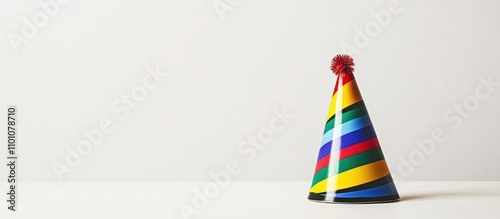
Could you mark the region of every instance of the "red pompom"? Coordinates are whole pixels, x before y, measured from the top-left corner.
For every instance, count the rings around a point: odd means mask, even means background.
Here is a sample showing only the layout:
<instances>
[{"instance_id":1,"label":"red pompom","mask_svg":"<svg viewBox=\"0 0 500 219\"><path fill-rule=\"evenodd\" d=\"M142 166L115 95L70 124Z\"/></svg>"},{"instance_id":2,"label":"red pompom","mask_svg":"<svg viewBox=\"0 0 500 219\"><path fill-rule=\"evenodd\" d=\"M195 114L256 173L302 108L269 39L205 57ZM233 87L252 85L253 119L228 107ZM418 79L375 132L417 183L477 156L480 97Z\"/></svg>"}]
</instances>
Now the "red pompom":
<instances>
[{"instance_id":1,"label":"red pompom","mask_svg":"<svg viewBox=\"0 0 500 219\"><path fill-rule=\"evenodd\" d=\"M336 55L332 60L331 69L336 75L348 74L352 74L354 70L353 66L355 65L352 58L348 55L344 54L338 54L340 55Z\"/></svg>"}]
</instances>

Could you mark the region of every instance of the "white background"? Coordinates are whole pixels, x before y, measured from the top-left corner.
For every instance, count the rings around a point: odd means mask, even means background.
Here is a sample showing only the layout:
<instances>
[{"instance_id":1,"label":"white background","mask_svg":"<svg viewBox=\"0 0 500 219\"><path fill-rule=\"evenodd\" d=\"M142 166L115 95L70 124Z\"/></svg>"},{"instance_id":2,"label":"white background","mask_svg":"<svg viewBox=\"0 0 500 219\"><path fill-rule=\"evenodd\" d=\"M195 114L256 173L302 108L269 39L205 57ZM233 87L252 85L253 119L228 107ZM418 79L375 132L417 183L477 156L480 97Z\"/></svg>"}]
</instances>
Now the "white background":
<instances>
[{"instance_id":1,"label":"white background","mask_svg":"<svg viewBox=\"0 0 500 219\"><path fill-rule=\"evenodd\" d=\"M36 34L15 50L9 39L12 33L22 36L23 18L32 21L33 15L43 11L37 1L2 1L0 12L0 99L4 114L0 121L5 124L6 105L18 105L20 170L21 181L58 181L52 165L56 162L64 164L69 150L85 139L81 131L97 128L102 118L111 119L115 127L71 173L64 174L63 181L163 181L210 180L209 172L223 170L228 161L236 160L241 168L235 180L311 180L335 78L329 70L331 57L342 52L341 45L356 46L356 27L364 31L366 26L377 21L372 14L388 9L389 1L244 1L220 2L232 9L218 14L213 5L215 1L91 1L71 0L60 8ZM370 38L368 44L351 53L356 63L356 77L392 173L398 180L500 180L500 172L493 170L500 165L499 128L500 86L489 92L489 97L479 101L455 129L456 122L445 121L443 114L454 110L453 105L473 100L481 78L499 82L498 61L500 54L500 4L496 1L399 1L400 13L393 13L388 24ZM123 121L111 108L113 102L141 85L148 66L169 74ZM282 132L275 133L272 141L250 161L244 160L249 156L238 152L238 145L269 127L269 122L276 117L273 111L284 109L295 116ZM433 152L426 154L415 143L431 137L434 129L442 129L446 139L436 145ZM5 130L0 137L6 139Z\"/></svg>"}]
</instances>

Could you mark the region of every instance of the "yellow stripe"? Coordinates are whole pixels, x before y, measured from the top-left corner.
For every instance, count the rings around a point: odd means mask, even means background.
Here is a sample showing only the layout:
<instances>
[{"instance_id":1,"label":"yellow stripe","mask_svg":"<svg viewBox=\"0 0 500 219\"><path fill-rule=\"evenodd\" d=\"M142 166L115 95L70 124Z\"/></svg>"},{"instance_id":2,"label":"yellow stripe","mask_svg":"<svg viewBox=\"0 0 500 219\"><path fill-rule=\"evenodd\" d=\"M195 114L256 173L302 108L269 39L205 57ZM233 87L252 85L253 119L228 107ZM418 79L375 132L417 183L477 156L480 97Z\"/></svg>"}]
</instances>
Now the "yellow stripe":
<instances>
[{"instance_id":1,"label":"yellow stripe","mask_svg":"<svg viewBox=\"0 0 500 219\"><path fill-rule=\"evenodd\" d=\"M379 161L375 162L355 168L337 175L331 176L319 182L310 189L310 192L315 193L319 193L326 192L327 184L337 183L335 185L330 185L329 188L335 188L335 190L343 189L359 185L370 182L377 179L389 174L389 170L384 159Z\"/></svg>"},{"instance_id":2,"label":"yellow stripe","mask_svg":"<svg viewBox=\"0 0 500 219\"><path fill-rule=\"evenodd\" d=\"M337 112L363 99L359 91L359 89L355 80L354 79L339 88L335 94L333 96L331 100L330 106L327 118L327 120ZM336 105L337 99L337 94L340 92L338 91L342 92L342 107L341 105L339 110Z\"/></svg>"}]
</instances>

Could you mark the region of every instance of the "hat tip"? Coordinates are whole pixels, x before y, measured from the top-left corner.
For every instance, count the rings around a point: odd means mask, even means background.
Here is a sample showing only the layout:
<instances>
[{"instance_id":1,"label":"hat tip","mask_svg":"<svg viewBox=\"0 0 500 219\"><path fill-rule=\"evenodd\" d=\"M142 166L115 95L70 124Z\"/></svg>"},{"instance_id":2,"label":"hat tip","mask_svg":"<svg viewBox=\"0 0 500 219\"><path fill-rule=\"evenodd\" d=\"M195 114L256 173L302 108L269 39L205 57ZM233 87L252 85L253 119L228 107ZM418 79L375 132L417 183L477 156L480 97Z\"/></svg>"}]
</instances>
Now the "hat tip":
<instances>
[{"instance_id":1,"label":"hat tip","mask_svg":"<svg viewBox=\"0 0 500 219\"><path fill-rule=\"evenodd\" d=\"M332 72L336 74L336 75L351 74L355 71L353 67L355 64L352 57L346 54L338 54L332 59L331 68Z\"/></svg>"}]
</instances>

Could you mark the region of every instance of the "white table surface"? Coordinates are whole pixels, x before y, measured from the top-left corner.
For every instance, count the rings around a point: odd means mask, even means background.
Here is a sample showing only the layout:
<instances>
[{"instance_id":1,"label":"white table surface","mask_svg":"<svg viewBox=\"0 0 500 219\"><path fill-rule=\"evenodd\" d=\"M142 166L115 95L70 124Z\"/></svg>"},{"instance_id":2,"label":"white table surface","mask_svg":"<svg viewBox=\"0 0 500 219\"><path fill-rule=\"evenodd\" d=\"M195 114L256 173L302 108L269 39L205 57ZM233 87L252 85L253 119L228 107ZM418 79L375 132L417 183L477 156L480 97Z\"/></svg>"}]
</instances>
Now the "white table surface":
<instances>
[{"instance_id":1,"label":"white table surface","mask_svg":"<svg viewBox=\"0 0 500 219\"><path fill-rule=\"evenodd\" d=\"M191 218L328 218L479 218L500 218L500 182L396 182L401 198L400 202L380 204L326 204L311 202L306 199L310 182L232 182L213 197L204 209L200 209L199 214ZM207 182L99 182L77 183L44 183L26 182L19 184L17 212L10 212L5 205L0 212L0 218L135 218L182 218L178 208L181 204L192 206L195 189L202 190ZM1 184L6 190L7 184Z\"/></svg>"}]
</instances>

